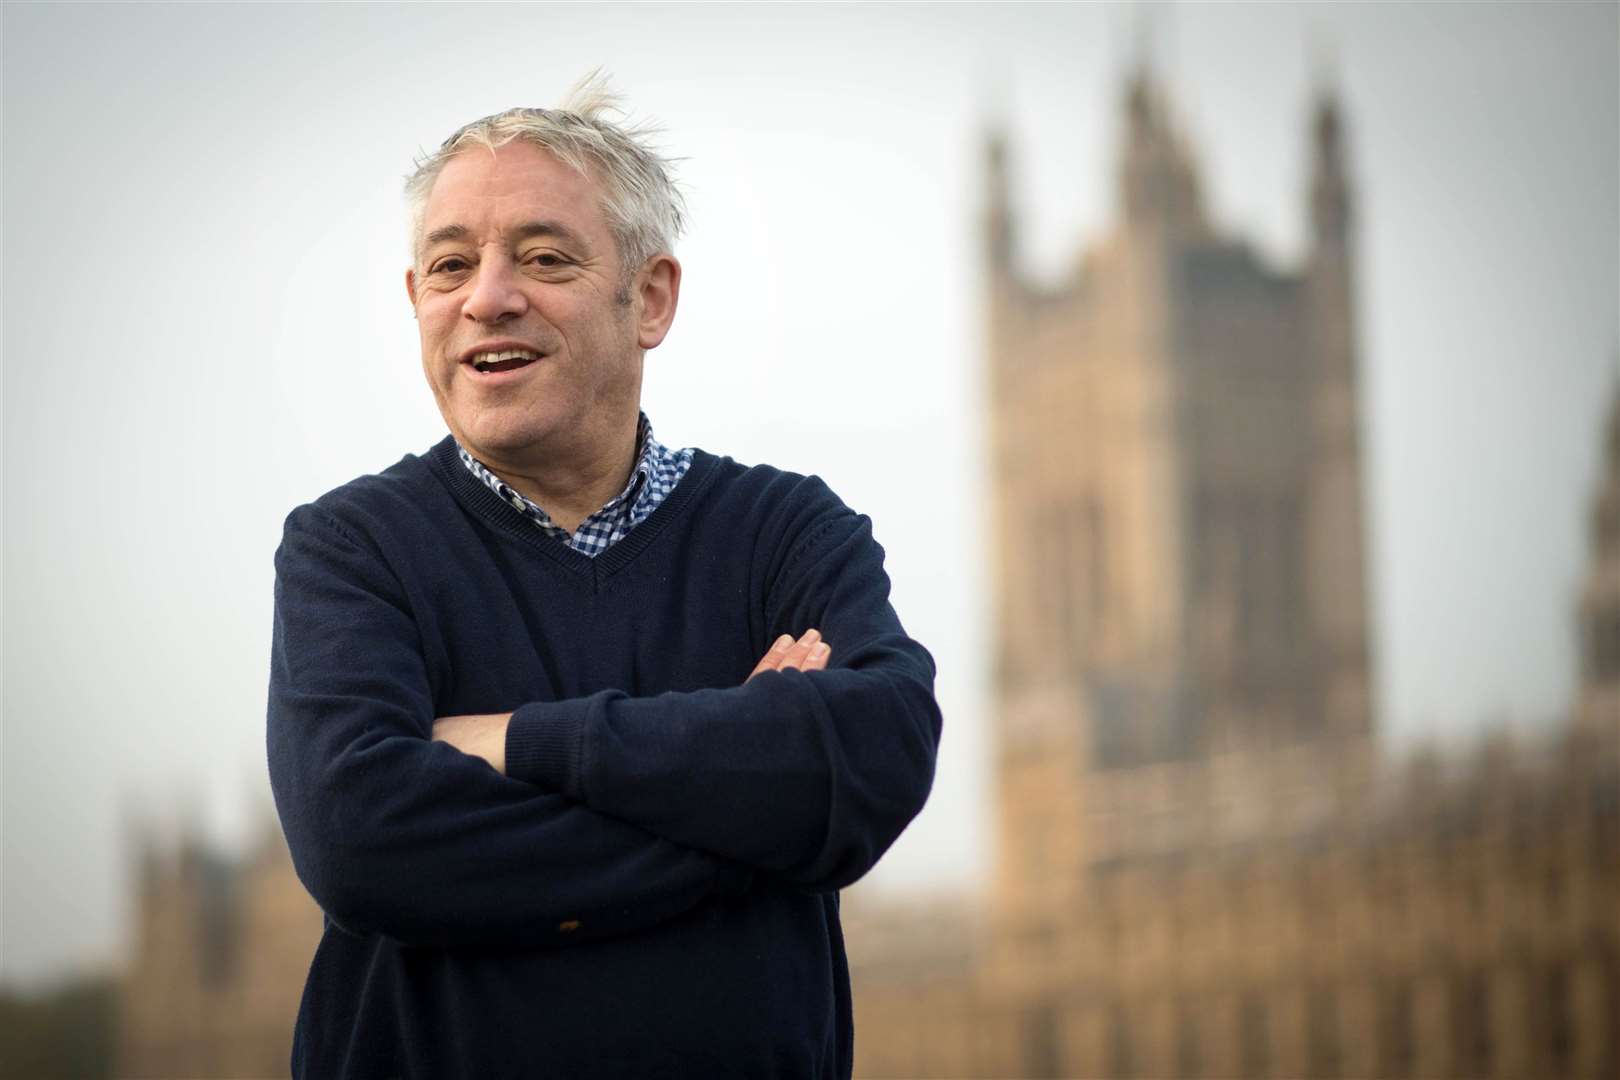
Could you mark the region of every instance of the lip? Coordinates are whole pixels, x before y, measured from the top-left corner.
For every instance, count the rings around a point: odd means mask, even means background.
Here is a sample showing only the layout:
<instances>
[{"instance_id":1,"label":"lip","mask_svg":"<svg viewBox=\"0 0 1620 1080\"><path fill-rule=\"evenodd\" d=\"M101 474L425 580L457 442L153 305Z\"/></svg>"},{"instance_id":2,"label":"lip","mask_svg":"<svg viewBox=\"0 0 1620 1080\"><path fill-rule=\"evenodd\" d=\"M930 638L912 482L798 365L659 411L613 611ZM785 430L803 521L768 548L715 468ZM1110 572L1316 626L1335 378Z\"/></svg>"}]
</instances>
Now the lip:
<instances>
[{"instance_id":1,"label":"lip","mask_svg":"<svg viewBox=\"0 0 1620 1080\"><path fill-rule=\"evenodd\" d=\"M541 367L544 362L543 358L521 367L507 371L495 372L479 372L469 364L460 365L460 370L478 386L494 388L515 381L522 380Z\"/></svg>"}]
</instances>

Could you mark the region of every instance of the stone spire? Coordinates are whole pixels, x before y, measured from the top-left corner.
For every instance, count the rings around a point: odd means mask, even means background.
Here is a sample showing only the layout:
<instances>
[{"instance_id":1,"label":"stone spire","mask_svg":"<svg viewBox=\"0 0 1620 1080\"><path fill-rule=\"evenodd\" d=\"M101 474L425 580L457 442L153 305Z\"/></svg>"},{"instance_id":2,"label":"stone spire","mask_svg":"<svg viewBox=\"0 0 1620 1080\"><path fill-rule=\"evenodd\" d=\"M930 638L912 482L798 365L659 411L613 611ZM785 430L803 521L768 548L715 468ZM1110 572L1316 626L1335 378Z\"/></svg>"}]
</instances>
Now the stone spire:
<instances>
[{"instance_id":1,"label":"stone spire","mask_svg":"<svg viewBox=\"0 0 1620 1080\"><path fill-rule=\"evenodd\" d=\"M1317 728L1325 735L1358 736L1372 733L1372 714L1361 452L1358 361L1355 328L1353 198L1347 174L1344 123L1335 91L1320 88L1309 131L1313 169L1308 202L1314 242L1305 276L1309 305L1312 445L1307 496L1307 560L1315 676L1320 713Z\"/></svg>"},{"instance_id":2,"label":"stone spire","mask_svg":"<svg viewBox=\"0 0 1620 1080\"><path fill-rule=\"evenodd\" d=\"M1336 93L1329 87L1319 92L1312 123L1312 175L1310 197L1310 214L1314 240L1318 253L1328 253L1347 244L1352 222L1351 198L1347 178L1341 115Z\"/></svg>"},{"instance_id":3,"label":"stone spire","mask_svg":"<svg viewBox=\"0 0 1620 1080\"><path fill-rule=\"evenodd\" d=\"M1143 61L1128 82L1125 100L1125 144L1119 179L1121 200L1128 228L1189 238L1203 235L1207 230L1200 187L1193 161L1179 133L1175 130L1164 93L1149 67Z\"/></svg>"},{"instance_id":4,"label":"stone spire","mask_svg":"<svg viewBox=\"0 0 1620 1080\"><path fill-rule=\"evenodd\" d=\"M984 239L990 270L997 275L1012 275L1015 258L1015 216L1011 203L1007 137L1004 129L998 124L987 129L984 142L985 208L984 213Z\"/></svg>"}]
</instances>

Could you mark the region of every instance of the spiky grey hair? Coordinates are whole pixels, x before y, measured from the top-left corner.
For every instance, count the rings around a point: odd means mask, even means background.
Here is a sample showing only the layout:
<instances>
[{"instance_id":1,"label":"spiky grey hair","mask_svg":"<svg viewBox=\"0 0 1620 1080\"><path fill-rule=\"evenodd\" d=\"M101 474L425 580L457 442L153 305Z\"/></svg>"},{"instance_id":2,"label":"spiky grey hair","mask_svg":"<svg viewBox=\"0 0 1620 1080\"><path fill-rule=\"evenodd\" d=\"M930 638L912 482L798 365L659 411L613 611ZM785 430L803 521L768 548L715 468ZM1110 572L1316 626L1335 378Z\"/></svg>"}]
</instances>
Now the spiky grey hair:
<instances>
[{"instance_id":1,"label":"spiky grey hair","mask_svg":"<svg viewBox=\"0 0 1620 1080\"><path fill-rule=\"evenodd\" d=\"M671 252L685 225L685 202L671 175L672 161L659 153L650 142L658 129L645 124L628 125L611 121L608 116L625 117L622 101L600 68L579 79L557 109L516 107L466 124L448 137L433 154L419 157L405 184L412 265L419 261L427 199L441 171L454 155L475 144L492 150L519 139L545 149L561 161L599 184L603 190L602 209L617 245L627 282L654 253Z\"/></svg>"}]
</instances>

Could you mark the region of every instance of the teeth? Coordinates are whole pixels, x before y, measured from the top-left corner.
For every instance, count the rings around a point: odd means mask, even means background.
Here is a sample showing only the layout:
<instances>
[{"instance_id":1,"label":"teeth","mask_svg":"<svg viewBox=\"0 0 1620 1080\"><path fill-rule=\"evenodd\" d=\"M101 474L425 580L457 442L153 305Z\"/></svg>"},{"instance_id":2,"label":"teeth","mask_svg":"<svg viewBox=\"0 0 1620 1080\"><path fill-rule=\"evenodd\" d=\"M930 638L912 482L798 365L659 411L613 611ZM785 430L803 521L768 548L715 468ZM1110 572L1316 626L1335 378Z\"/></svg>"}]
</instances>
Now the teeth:
<instances>
[{"instance_id":1,"label":"teeth","mask_svg":"<svg viewBox=\"0 0 1620 1080\"><path fill-rule=\"evenodd\" d=\"M523 358L534 360L538 360L540 355L534 351L519 349L513 349L497 352L491 352L479 353L472 357L471 362L475 367L490 364Z\"/></svg>"}]
</instances>

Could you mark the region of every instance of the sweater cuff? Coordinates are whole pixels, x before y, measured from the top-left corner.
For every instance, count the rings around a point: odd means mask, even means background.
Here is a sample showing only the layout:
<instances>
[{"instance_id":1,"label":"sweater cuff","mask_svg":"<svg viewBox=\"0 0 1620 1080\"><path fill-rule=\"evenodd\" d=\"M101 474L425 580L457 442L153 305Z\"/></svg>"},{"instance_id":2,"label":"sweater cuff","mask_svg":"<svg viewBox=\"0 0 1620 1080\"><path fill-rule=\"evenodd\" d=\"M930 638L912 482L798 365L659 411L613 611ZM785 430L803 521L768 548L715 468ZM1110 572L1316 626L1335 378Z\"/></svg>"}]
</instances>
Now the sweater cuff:
<instances>
[{"instance_id":1,"label":"sweater cuff","mask_svg":"<svg viewBox=\"0 0 1620 1080\"><path fill-rule=\"evenodd\" d=\"M514 711L508 723L505 746L507 776L577 799L580 798L580 754L584 725L583 709L580 702L538 702L524 705Z\"/></svg>"}]
</instances>

